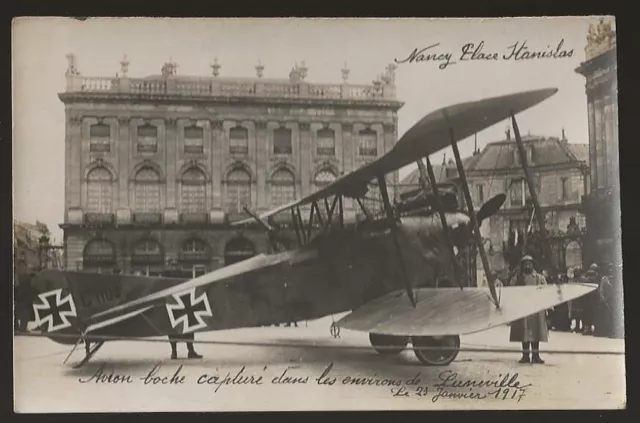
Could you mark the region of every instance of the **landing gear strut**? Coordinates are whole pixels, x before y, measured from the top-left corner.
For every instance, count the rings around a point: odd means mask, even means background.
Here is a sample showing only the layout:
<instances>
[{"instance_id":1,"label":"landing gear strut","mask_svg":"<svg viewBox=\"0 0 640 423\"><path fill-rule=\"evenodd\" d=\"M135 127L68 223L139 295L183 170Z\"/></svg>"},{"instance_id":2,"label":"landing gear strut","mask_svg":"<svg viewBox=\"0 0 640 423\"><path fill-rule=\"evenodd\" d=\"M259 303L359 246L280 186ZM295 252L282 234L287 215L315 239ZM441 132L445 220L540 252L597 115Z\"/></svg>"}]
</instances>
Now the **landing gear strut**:
<instances>
[{"instance_id":1,"label":"landing gear strut","mask_svg":"<svg viewBox=\"0 0 640 423\"><path fill-rule=\"evenodd\" d=\"M74 370L75 369L79 368L85 365L93 356L103 345L105 341L100 341L91 346L89 345L91 344L86 344L86 349L85 347L86 354L83 360L79 363L73 366Z\"/></svg>"},{"instance_id":2,"label":"landing gear strut","mask_svg":"<svg viewBox=\"0 0 640 423\"><path fill-rule=\"evenodd\" d=\"M371 344L375 350L379 353L383 355L394 355L398 354L405 349L408 343L408 337L370 333L369 336Z\"/></svg>"},{"instance_id":3,"label":"landing gear strut","mask_svg":"<svg viewBox=\"0 0 640 423\"><path fill-rule=\"evenodd\" d=\"M416 356L422 364L430 366L445 366L454 361L458 354L460 345L460 337L457 335L453 336L444 336L436 337L416 336L412 337L412 343L414 348L414 352ZM424 350L419 348L425 347Z\"/></svg>"}]
</instances>

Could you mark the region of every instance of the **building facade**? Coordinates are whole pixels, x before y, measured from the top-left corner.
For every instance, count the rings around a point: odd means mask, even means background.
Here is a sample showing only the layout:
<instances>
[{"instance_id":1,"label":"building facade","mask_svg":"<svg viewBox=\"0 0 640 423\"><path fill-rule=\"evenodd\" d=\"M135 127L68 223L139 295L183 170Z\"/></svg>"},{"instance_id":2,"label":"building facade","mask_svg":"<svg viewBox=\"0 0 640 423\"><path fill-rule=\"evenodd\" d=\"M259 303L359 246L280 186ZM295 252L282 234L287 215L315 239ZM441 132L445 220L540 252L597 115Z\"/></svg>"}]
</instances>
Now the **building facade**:
<instances>
[{"instance_id":1,"label":"building facade","mask_svg":"<svg viewBox=\"0 0 640 423\"><path fill-rule=\"evenodd\" d=\"M292 69L288 79L267 79L262 77L264 66L257 64L255 78L227 78L219 76L220 66L216 60L210 77L178 76L175 63L164 63L161 74L140 78L128 77L128 60L123 59L120 75L115 78L80 76L74 56L70 55L66 91L59 95L66 109L66 195L64 230L65 262L67 268L107 272L117 269L126 273L158 274L170 263L197 274L212 270L267 250L266 234L261 230L232 228L229 223L247 217L244 207L259 213L306 195L389 151L397 140L397 111L403 104L395 99L394 69L392 65L371 85L348 84L348 69L342 69L343 84L315 84L306 82L307 68L303 64ZM353 203L345 203L345 221L354 222L358 216Z\"/></svg>"},{"instance_id":2,"label":"building facade","mask_svg":"<svg viewBox=\"0 0 640 423\"><path fill-rule=\"evenodd\" d=\"M590 27L585 50L586 60L575 70L586 78L586 92L588 111L589 139L589 152L591 189L584 198L584 207L587 218L588 236L587 260L602 264L621 264L620 183L619 175L617 82L616 39L615 32L610 24L602 19L598 25Z\"/></svg>"},{"instance_id":3,"label":"building facade","mask_svg":"<svg viewBox=\"0 0 640 423\"><path fill-rule=\"evenodd\" d=\"M585 90L587 98L591 173L590 172L591 189L583 198L584 208L587 219L587 232L585 250L585 259L589 264L594 263L599 265L601 274L607 276L611 284L606 300L606 312L599 315L596 324L596 334L610 337L623 338L625 334L624 321L624 304L622 266L622 239L620 197L618 121L617 66L616 33L611 23L601 19L598 25L591 25L587 36L586 59L575 71L586 78Z\"/></svg>"},{"instance_id":4,"label":"building facade","mask_svg":"<svg viewBox=\"0 0 640 423\"><path fill-rule=\"evenodd\" d=\"M46 224L38 221L34 224L14 220L13 225L14 255L14 269L16 274L25 274L43 268L58 268L62 266L62 258L59 249L50 245L50 232Z\"/></svg>"},{"instance_id":5,"label":"building facade","mask_svg":"<svg viewBox=\"0 0 640 423\"><path fill-rule=\"evenodd\" d=\"M510 266L510 244L525 236L529 229L535 230L537 223L532 214L533 209L530 194L515 142L507 131L507 139L488 143L482 151L476 150L472 156L462 159L474 207L477 212L486 201L499 194L505 194L507 198L501 209L481 224L480 230L491 269L501 275L506 275ZM561 268L582 266L581 260L582 240L580 236L566 237L569 233L579 235L585 226L585 220L582 210L581 199L588 187L588 145L569 143L565 136L561 138L525 135L523 141L534 183L549 235L562 241L561 259L556 265ZM461 208L466 209L457 170L452 159L440 166L434 166L434 174L440 183L452 183L456 188ZM478 285L482 286L486 281L481 259L476 259ZM417 179L417 170L403 179L403 187Z\"/></svg>"}]
</instances>

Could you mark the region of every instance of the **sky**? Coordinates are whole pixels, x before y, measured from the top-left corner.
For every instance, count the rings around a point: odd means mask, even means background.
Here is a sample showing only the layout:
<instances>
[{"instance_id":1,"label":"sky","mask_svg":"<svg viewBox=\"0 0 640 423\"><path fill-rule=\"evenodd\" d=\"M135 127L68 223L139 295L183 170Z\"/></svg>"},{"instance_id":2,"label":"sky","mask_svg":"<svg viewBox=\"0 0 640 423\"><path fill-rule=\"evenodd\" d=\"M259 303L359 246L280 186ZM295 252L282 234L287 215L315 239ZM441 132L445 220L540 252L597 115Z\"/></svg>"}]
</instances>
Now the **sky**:
<instances>
[{"instance_id":1,"label":"sky","mask_svg":"<svg viewBox=\"0 0 640 423\"><path fill-rule=\"evenodd\" d=\"M590 23L597 23L598 17L558 18L481 19L235 19L93 18L83 22L67 18L15 18L12 29L14 219L27 222L42 221L49 226L55 242L62 243L62 232L58 226L64 219L65 114L63 104L57 95L65 90L66 54L75 53L78 69L83 76L116 76L124 53L129 57L129 77L141 77L160 73L162 65L170 59L177 63L179 75L211 75L211 64L216 57L220 65L220 77L255 77L258 59L265 65L264 78L286 78L295 63L307 62L309 83L341 83L341 68L350 68L349 83L370 84L389 64L397 60L396 79L397 99L405 103L398 113L399 137L427 113L448 105L527 90L552 87L559 88L558 94L516 117L521 133L561 137L563 128L570 143L588 143L585 79L574 71L585 59L586 34ZM508 55L524 43L529 51L555 51L562 41L563 58L516 60ZM508 124L506 120L477 134L478 149L489 142L504 139ZM423 53L451 54L449 65L441 69L446 61L406 61L413 50L426 48ZM461 141L459 147L462 157L472 154L474 139ZM470 58L480 43L485 57L497 56L497 60ZM451 151L445 150L431 156L432 163L441 163L444 155L452 157ZM400 177L406 176L414 166L400 170ZM462 59L463 47L474 44Z\"/></svg>"}]
</instances>

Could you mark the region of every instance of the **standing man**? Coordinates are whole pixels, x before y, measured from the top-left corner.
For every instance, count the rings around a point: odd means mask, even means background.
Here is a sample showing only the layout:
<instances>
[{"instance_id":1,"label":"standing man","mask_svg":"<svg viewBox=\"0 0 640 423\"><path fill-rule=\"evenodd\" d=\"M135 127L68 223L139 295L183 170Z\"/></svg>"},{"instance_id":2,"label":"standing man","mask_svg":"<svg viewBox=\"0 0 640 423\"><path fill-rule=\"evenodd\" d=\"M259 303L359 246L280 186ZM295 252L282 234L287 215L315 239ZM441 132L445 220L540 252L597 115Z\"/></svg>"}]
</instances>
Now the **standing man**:
<instances>
[{"instance_id":1,"label":"standing man","mask_svg":"<svg viewBox=\"0 0 640 423\"><path fill-rule=\"evenodd\" d=\"M593 335L596 315L599 301L599 291L596 290L582 297L583 309L583 335ZM585 282L599 286L600 282L599 269L596 263L592 263L585 275Z\"/></svg>"},{"instance_id":2,"label":"standing man","mask_svg":"<svg viewBox=\"0 0 640 423\"><path fill-rule=\"evenodd\" d=\"M545 364L539 354L539 342L548 342L548 329L546 319L546 312L544 310L511 323L510 342L522 342L523 355L519 363L530 363ZM521 260L519 270L510 283L511 286L524 286L547 285L545 277L535 271L533 259L530 255L525 255ZM530 360L530 352L533 354Z\"/></svg>"},{"instance_id":3,"label":"standing man","mask_svg":"<svg viewBox=\"0 0 640 423\"><path fill-rule=\"evenodd\" d=\"M171 347L171 359L173 360L177 359L177 345L178 341L183 341L186 343L188 351L188 359L198 359L203 357L195 351L193 342L195 338L193 333L186 333L188 334L176 335L171 335L169 336Z\"/></svg>"},{"instance_id":4,"label":"standing man","mask_svg":"<svg viewBox=\"0 0 640 423\"><path fill-rule=\"evenodd\" d=\"M600 280L598 291L598 302L594 335L600 337L612 337L613 321L612 303L613 291L610 276L613 274L611 265L606 267L605 273Z\"/></svg>"}]
</instances>

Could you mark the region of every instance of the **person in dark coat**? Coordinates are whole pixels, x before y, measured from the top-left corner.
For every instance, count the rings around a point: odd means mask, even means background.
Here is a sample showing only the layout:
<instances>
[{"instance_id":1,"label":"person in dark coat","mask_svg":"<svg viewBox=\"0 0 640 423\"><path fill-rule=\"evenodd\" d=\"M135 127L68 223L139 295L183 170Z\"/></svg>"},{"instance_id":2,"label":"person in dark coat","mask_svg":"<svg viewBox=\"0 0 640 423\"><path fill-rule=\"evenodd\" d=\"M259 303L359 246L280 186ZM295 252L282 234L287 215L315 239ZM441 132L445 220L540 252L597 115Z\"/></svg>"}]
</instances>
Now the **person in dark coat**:
<instances>
[{"instance_id":1,"label":"person in dark coat","mask_svg":"<svg viewBox=\"0 0 640 423\"><path fill-rule=\"evenodd\" d=\"M521 342L523 353L520 363L531 363L544 364L539 353L539 342L548 342L548 328L546 318L546 309L542 311L513 322L510 329L510 342ZM520 269L513 278L510 284L512 286L525 286L546 285L547 283L545 278L542 274L535 272L533 258L526 254L521 260ZM532 355L530 360L530 351Z\"/></svg>"},{"instance_id":2,"label":"person in dark coat","mask_svg":"<svg viewBox=\"0 0 640 423\"><path fill-rule=\"evenodd\" d=\"M197 359L202 358L202 355L198 354L195 350L193 342L189 342L195 340L194 333L186 333L188 334L177 335L179 334L169 336L171 347L171 360L177 359L177 343L184 340L187 346L188 354L187 358L191 359Z\"/></svg>"},{"instance_id":3,"label":"person in dark coat","mask_svg":"<svg viewBox=\"0 0 640 423\"><path fill-rule=\"evenodd\" d=\"M16 329L20 332L26 332L28 329L28 322L34 320L35 316L33 308L33 303L37 296L37 291L32 287L31 281L35 275L35 273L27 273L29 274L17 275L17 284L15 290L15 316L17 325Z\"/></svg>"},{"instance_id":4,"label":"person in dark coat","mask_svg":"<svg viewBox=\"0 0 640 423\"><path fill-rule=\"evenodd\" d=\"M598 291L598 304L595 322L595 328L594 335L600 337L611 337L613 333L613 321L614 317L612 307L613 301L613 288L610 277L613 273L610 266L600 280Z\"/></svg>"},{"instance_id":5,"label":"person in dark coat","mask_svg":"<svg viewBox=\"0 0 640 423\"><path fill-rule=\"evenodd\" d=\"M595 322L595 318L597 313L598 305L600 301L600 295L598 290L595 290L581 297L583 313L583 335L593 335ZM589 268L585 275L585 282L591 284L600 285L600 278L597 264L593 263Z\"/></svg>"}]
</instances>

